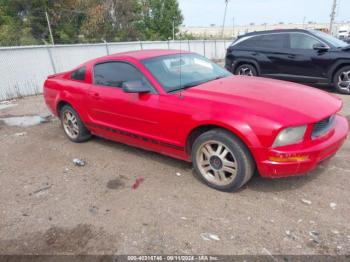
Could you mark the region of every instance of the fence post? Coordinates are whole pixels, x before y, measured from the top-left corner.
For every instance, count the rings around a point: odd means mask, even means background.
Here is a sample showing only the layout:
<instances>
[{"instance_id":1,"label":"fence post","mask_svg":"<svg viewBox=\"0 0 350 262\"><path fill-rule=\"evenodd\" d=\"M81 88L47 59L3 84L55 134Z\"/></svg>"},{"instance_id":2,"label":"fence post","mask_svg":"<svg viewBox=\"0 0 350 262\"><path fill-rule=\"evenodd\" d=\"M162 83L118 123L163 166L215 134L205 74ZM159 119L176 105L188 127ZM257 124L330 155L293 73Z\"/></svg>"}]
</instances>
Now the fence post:
<instances>
[{"instance_id":1,"label":"fence post","mask_svg":"<svg viewBox=\"0 0 350 262\"><path fill-rule=\"evenodd\" d=\"M206 47L205 40L203 40L203 46L204 52L204 56L206 56Z\"/></svg>"},{"instance_id":2,"label":"fence post","mask_svg":"<svg viewBox=\"0 0 350 262\"><path fill-rule=\"evenodd\" d=\"M108 42L107 41L103 41L105 42L106 51L107 55L111 54L109 52Z\"/></svg>"},{"instance_id":3,"label":"fence post","mask_svg":"<svg viewBox=\"0 0 350 262\"><path fill-rule=\"evenodd\" d=\"M190 44L190 40L188 38L188 51L191 51Z\"/></svg>"},{"instance_id":4,"label":"fence post","mask_svg":"<svg viewBox=\"0 0 350 262\"><path fill-rule=\"evenodd\" d=\"M168 49L170 49L170 41L169 40L167 41Z\"/></svg>"},{"instance_id":5,"label":"fence post","mask_svg":"<svg viewBox=\"0 0 350 262\"><path fill-rule=\"evenodd\" d=\"M214 46L215 50L214 53L215 59L219 58L217 56L217 41L215 38L214 42Z\"/></svg>"},{"instance_id":6,"label":"fence post","mask_svg":"<svg viewBox=\"0 0 350 262\"><path fill-rule=\"evenodd\" d=\"M54 74L56 74L57 70L56 72L56 69L53 57L51 51L51 47L47 45L46 46L49 56L51 64Z\"/></svg>"},{"instance_id":7,"label":"fence post","mask_svg":"<svg viewBox=\"0 0 350 262\"><path fill-rule=\"evenodd\" d=\"M140 49L143 50L143 45L141 40L140 43Z\"/></svg>"}]
</instances>

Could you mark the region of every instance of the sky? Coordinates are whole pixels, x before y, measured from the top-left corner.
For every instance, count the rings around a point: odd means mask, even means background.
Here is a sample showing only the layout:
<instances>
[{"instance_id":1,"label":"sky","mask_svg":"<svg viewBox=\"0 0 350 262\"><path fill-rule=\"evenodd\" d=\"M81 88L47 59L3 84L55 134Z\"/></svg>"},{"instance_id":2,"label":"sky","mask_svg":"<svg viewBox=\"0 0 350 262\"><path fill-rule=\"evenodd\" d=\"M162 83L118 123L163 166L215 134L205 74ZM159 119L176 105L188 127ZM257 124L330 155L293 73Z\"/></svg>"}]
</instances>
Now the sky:
<instances>
[{"instance_id":1,"label":"sky","mask_svg":"<svg viewBox=\"0 0 350 262\"><path fill-rule=\"evenodd\" d=\"M234 24L239 25L246 25L252 23L260 24L265 23L272 24L281 22L288 23L303 23L304 17L307 23L309 21L324 23L330 22L330 16L333 0L229 0L226 21L227 26ZM214 24L222 26L225 6L225 0L178 0L181 9L184 16L184 20L183 24L187 26L208 26ZM350 21L350 0L338 0L336 21Z\"/></svg>"}]
</instances>

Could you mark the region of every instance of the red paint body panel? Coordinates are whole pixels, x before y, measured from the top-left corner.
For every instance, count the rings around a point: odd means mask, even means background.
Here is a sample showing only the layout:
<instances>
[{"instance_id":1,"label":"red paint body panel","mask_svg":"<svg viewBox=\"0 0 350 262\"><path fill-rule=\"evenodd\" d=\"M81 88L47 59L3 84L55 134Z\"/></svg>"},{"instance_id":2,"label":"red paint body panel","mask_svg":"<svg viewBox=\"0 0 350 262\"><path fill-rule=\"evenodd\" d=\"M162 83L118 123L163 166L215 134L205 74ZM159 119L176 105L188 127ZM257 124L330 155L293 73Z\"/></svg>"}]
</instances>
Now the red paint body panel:
<instances>
[{"instance_id":1,"label":"red paint body panel","mask_svg":"<svg viewBox=\"0 0 350 262\"><path fill-rule=\"evenodd\" d=\"M315 168L319 163L335 154L343 144L345 140L344 134L348 134L348 122L344 117L337 115L335 119L335 124L336 128L323 137L315 140L306 142L299 145L295 145L285 146L284 148L276 149L258 149L258 158L257 162L259 162L258 168L261 176L270 177L282 177L296 175L305 173ZM278 163L267 160L269 156L280 156L283 155L308 155L310 159L302 162L294 162Z\"/></svg>"},{"instance_id":2,"label":"red paint body panel","mask_svg":"<svg viewBox=\"0 0 350 262\"><path fill-rule=\"evenodd\" d=\"M345 118L339 115L336 116L334 127L323 137L312 140L310 136L306 136L303 142L299 144L272 149L272 145L278 133L284 128L306 124L310 130L313 124L336 113L341 109L342 103L339 98L316 89L293 83L261 78L251 78L234 76L216 80L185 90L180 93L168 94L141 62L141 60L154 57L180 53L175 50L146 50L118 54L100 58L85 63L87 71L86 81L74 81L69 78L72 71L48 78L44 85L44 95L46 103L53 113L57 115L57 107L60 102L67 102L78 112L82 120L93 134L185 160L190 162L190 157L186 151L187 140L192 131L200 126L213 125L227 129L240 138L248 147L262 176L277 177L293 175L306 172L314 168L319 162L335 153L348 135L348 124ZM94 64L111 60L125 61L134 65L149 81L157 91L157 93L138 94L134 93L125 93L121 89L92 85L92 71ZM275 163L268 160L270 156L301 154L309 154L310 160L302 162Z\"/></svg>"}]
</instances>

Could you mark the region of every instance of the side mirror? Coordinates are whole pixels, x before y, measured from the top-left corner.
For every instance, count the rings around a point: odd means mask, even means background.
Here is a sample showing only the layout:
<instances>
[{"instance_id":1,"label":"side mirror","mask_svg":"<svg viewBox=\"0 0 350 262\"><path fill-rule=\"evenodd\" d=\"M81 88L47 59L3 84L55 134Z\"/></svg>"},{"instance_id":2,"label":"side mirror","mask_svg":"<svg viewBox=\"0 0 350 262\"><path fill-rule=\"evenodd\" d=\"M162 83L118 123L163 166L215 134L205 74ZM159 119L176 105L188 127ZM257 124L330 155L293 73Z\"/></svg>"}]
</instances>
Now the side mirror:
<instances>
[{"instance_id":1,"label":"side mirror","mask_svg":"<svg viewBox=\"0 0 350 262\"><path fill-rule=\"evenodd\" d=\"M122 90L127 93L146 93L150 92L150 88L146 86L141 82L143 81L136 80L132 80L134 81L129 81L123 82L122 86Z\"/></svg>"},{"instance_id":2,"label":"side mirror","mask_svg":"<svg viewBox=\"0 0 350 262\"><path fill-rule=\"evenodd\" d=\"M319 51L328 51L329 49L329 47L321 43L318 43L313 45L313 49Z\"/></svg>"}]
</instances>

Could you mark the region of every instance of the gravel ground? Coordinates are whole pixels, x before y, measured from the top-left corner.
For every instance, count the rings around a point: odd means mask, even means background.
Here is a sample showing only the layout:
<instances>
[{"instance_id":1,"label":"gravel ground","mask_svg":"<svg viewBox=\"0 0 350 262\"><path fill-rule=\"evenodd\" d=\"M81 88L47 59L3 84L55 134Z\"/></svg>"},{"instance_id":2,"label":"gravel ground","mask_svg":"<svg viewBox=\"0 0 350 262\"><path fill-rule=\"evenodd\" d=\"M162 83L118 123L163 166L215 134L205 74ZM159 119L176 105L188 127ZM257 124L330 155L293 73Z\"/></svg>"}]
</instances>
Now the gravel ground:
<instances>
[{"instance_id":1,"label":"gravel ground","mask_svg":"<svg viewBox=\"0 0 350 262\"><path fill-rule=\"evenodd\" d=\"M41 116L44 123L26 127L10 126L4 123L0 125L0 254L216 254L274 254L350 254L350 157L350 143L349 138L336 156L320 165L316 170L302 177L272 180L255 177L241 190L235 193L222 193L209 188L195 179L191 165L185 162L95 137L87 143L77 144L70 142L65 136L57 119L46 117L49 113L41 96L16 100L13 106L0 106L0 118L15 116ZM350 117L350 96L342 96L344 103L343 114ZM75 157L87 162L83 167L75 166L72 161ZM132 189L135 179L144 178L137 189Z\"/></svg>"}]
</instances>

